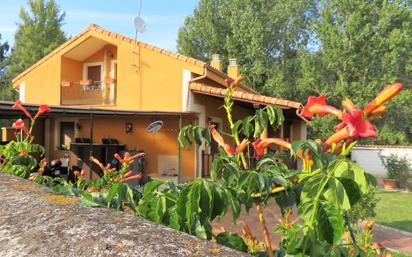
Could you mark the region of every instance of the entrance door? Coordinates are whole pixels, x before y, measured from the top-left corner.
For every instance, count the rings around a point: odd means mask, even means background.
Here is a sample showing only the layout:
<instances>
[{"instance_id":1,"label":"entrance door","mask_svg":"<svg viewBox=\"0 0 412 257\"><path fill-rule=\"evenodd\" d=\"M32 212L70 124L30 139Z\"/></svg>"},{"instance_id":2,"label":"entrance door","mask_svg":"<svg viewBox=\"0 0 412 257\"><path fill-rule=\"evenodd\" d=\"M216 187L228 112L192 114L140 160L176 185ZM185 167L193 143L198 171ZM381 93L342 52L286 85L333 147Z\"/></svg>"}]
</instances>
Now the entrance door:
<instances>
[{"instance_id":1,"label":"entrance door","mask_svg":"<svg viewBox=\"0 0 412 257\"><path fill-rule=\"evenodd\" d=\"M203 150L202 153L202 177L210 177L210 169L211 169L214 157L218 152L218 145L216 141L212 139L209 148L210 146L210 150L208 154L207 151ZM211 122L210 125L214 125L216 130L219 130L220 124L216 122Z\"/></svg>"}]
</instances>

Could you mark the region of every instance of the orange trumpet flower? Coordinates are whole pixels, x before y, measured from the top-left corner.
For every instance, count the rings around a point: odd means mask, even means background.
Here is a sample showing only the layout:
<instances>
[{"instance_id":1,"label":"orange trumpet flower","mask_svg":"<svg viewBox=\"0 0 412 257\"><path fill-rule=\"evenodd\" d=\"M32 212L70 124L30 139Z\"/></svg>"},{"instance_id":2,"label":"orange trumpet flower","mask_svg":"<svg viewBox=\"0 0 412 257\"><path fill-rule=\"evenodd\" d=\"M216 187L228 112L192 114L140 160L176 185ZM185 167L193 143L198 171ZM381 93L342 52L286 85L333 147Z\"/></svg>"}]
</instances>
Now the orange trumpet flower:
<instances>
[{"instance_id":1,"label":"orange trumpet flower","mask_svg":"<svg viewBox=\"0 0 412 257\"><path fill-rule=\"evenodd\" d=\"M364 110L365 115L367 115L371 112L376 109L384 103L391 99L395 96L402 90L403 86L401 83L395 83L387 86L381 91L375 99L368 103Z\"/></svg>"},{"instance_id":2,"label":"orange trumpet flower","mask_svg":"<svg viewBox=\"0 0 412 257\"><path fill-rule=\"evenodd\" d=\"M47 105L40 105L37 113L34 118L35 119L47 112L51 112L51 108Z\"/></svg>"},{"instance_id":3,"label":"orange trumpet flower","mask_svg":"<svg viewBox=\"0 0 412 257\"><path fill-rule=\"evenodd\" d=\"M278 138L269 138L263 139L263 140L259 138L252 143L252 147L253 146L255 151L256 159L259 160L264 154L265 149L271 144L276 144L276 145L290 149L291 149L291 144L288 142L282 139Z\"/></svg>"},{"instance_id":4,"label":"orange trumpet flower","mask_svg":"<svg viewBox=\"0 0 412 257\"><path fill-rule=\"evenodd\" d=\"M232 147L231 145L226 143L220 133L216 130L214 125L210 125L209 128L210 131L213 138L218 144L218 145L222 147L227 154L230 155L236 154L244 151L245 149L248 145L250 143L248 139L243 139L243 140L240 144L235 147L237 148Z\"/></svg>"},{"instance_id":5,"label":"orange trumpet flower","mask_svg":"<svg viewBox=\"0 0 412 257\"><path fill-rule=\"evenodd\" d=\"M26 134L30 135L30 132L25 125L24 121L21 119L19 119L12 124L12 128L18 130L23 130Z\"/></svg>"},{"instance_id":6,"label":"orange trumpet flower","mask_svg":"<svg viewBox=\"0 0 412 257\"><path fill-rule=\"evenodd\" d=\"M332 114L336 116L340 119L342 119L342 112L334 107L332 106L327 105L326 102L325 96L322 95L318 97L313 96L309 96L308 99L307 103L303 108L300 114L304 117L308 118L312 118L314 114L315 115L324 116L328 114Z\"/></svg>"},{"instance_id":7,"label":"orange trumpet flower","mask_svg":"<svg viewBox=\"0 0 412 257\"><path fill-rule=\"evenodd\" d=\"M335 144L341 141L350 137L350 133L348 128L346 127L342 128L342 129L335 133L326 140L325 144L328 150L330 146L335 143Z\"/></svg>"},{"instance_id":8,"label":"orange trumpet flower","mask_svg":"<svg viewBox=\"0 0 412 257\"><path fill-rule=\"evenodd\" d=\"M347 98L342 101L342 105L346 111L350 113L351 112L355 110L356 109L357 109L353 102L349 99Z\"/></svg>"},{"instance_id":9,"label":"orange trumpet flower","mask_svg":"<svg viewBox=\"0 0 412 257\"><path fill-rule=\"evenodd\" d=\"M371 112L369 113L368 118L370 120L372 120L378 117L379 116L380 116L385 112L386 108L384 105L382 105L380 106Z\"/></svg>"},{"instance_id":10,"label":"orange trumpet flower","mask_svg":"<svg viewBox=\"0 0 412 257\"><path fill-rule=\"evenodd\" d=\"M376 129L368 120L364 119L363 112L363 111L359 109L355 109L350 113L343 113L343 121L348 129L351 137L355 139L359 138L360 137L365 138L376 137Z\"/></svg>"},{"instance_id":11,"label":"orange trumpet flower","mask_svg":"<svg viewBox=\"0 0 412 257\"><path fill-rule=\"evenodd\" d=\"M20 109L28 118L33 119L32 115L30 114L22 104L20 100L17 100L13 106L11 107L15 109Z\"/></svg>"}]
</instances>

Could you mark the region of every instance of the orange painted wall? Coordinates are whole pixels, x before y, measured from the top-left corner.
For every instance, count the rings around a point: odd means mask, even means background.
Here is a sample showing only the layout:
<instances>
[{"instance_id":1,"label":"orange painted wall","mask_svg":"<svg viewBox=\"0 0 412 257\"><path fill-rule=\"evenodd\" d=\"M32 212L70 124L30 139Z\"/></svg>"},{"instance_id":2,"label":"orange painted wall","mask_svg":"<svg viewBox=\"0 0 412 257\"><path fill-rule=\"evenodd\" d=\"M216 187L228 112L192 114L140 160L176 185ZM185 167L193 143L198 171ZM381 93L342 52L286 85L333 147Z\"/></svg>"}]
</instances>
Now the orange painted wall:
<instances>
[{"instance_id":1,"label":"orange painted wall","mask_svg":"<svg viewBox=\"0 0 412 257\"><path fill-rule=\"evenodd\" d=\"M158 155L178 155L178 143L177 139L178 133L178 117L165 116L151 117L139 116L141 117L112 117L102 118L96 117L93 122L93 131L94 143L101 143L102 138L114 138L119 140L120 144L126 144L126 148L130 150L144 150L147 154L147 173L161 173L157 166L158 159ZM195 177L194 160L194 149L186 150L182 148L182 177L191 178ZM164 127L158 132L154 133L150 133L146 131L147 125L160 118L164 123ZM80 119L81 130L78 132L80 137L89 138L90 132L89 123L89 119ZM133 134L129 135L125 133L125 125L127 121L133 124ZM189 116L184 119L184 124L188 124L191 120Z\"/></svg>"},{"instance_id":2,"label":"orange painted wall","mask_svg":"<svg viewBox=\"0 0 412 257\"><path fill-rule=\"evenodd\" d=\"M225 109L223 107L223 98L217 98L209 96L201 95L195 95L194 102L205 107L205 111L206 117L216 117L222 119L222 130L226 133L230 133L230 128L228 123ZM235 121L238 119L243 119L245 116L254 114L254 110L250 107L251 108L235 105L233 109L233 120ZM228 136L224 139L230 139Z\"/></svg>"},{"instance_id":3,"label":"orange painted wall","mask_svg":"<svg viewBox=\"0 0 412 257\"><path fill-rule=\"evenodd\" d=\"M28 103L44 103L58 105L60 102L60 80L63 76L68 77L69 68L62 74L61 69L62 53L75 47L90 36L94 36L107 42L108 45L112 45L117 47L117 51L112 52L116 55L112 58L117 60L117 102L116 106L110 106L111 109L173 111L171 112L182 111L182 85L183 69L189 70L197 74L203 74L203 68L176 58L162 54L161 50L151 49L126 41L93 31L89 32L75 40L76 41L64 48L64 51L57 53L22 77L14 82L15 87L22 82L26 82L26 98ZM90 49L91 55L85 62L103 60L102 49ZM78 69L75 69L74 73L78 73ZM78 74L72 77L77 78ZM48 94L44 94L47 90Z\"/></svg>"},{"instance_id":4,"label":"orange painted wall","mask_svg":"<svg viewBox=\"0 0 412 257\"><path fill-rule=\"evenodd\" d=\"M14 85L19 85L25 81L26 86L25 93L25 103L37 103L53 105L60 105L60 76L61 58L58 56L54 56L42 65L38 66L35 70L35 72L31 72L25 76L18 80L14 82Z\"/></svg>"},{"instance_id":5,"label":"orange painted wall","mask_svg":"<svg viewBox=\"0 0 412 257\"><path fill-rule=\"evenodd\" d=\"M66 57L62 57L61 60L61 68L62 66L61 73L61 81L77 82L81 80L82 80L83 68L83 63Z\"/></svg>"}]
</instances>

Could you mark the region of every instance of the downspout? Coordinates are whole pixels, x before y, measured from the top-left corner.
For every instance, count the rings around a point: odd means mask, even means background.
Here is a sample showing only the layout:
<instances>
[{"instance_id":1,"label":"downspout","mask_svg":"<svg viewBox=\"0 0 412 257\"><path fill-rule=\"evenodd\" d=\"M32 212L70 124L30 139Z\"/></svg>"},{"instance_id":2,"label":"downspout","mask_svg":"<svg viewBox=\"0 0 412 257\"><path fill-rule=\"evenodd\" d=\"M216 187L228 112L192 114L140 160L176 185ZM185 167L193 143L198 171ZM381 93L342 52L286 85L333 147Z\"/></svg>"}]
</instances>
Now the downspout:
<instances>
[{"instance_id":1,"label":"downspout","mask_svg":"<svg viewBox=\"0 0 412 257\"><path fill-rule=\"evenodd\" d=\"M189 108L190 104L190 85L192 82L196 82L205 78L207 78L208 74L207 64L205 64L203 68L204 70L204 71L203 75L200 76L192 79L190 80L189 81L189 85L188 90L189 88L189 94L188 92L187 98L188 98L186 102L187 102L187 110L191 111L190 110Z\"/></svg>"}]
</instances>

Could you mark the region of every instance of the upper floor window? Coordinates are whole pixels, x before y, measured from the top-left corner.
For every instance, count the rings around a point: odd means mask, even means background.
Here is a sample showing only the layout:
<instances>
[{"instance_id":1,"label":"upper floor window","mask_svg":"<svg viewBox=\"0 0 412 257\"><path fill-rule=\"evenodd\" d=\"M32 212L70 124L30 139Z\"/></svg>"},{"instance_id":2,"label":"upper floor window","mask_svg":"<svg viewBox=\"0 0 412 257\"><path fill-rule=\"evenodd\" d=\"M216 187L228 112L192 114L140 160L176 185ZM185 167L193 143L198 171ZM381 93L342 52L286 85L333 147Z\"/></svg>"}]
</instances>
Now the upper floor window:
<instances>
[{"instance_id":1,"label":"upper floor window","mask_svg":"<svg viewBox=\"0 0 412 257\"><path fill-rule=\"evenodd\" d=\"M91 79L94 82L100 82L101 80L101 65L96 65L94 66L88 66L87 69L87 79Z\"/></svg>"},{"instance_id":2,"label":"upper floor window","mask_svg":"<svg viewBox=\"0 0 412 257\"><path fill-rule=\"evenodd\" d=\"M95 63L85 63L83 67L83 80L88 80L91 82L86 89L99 89L103 80L102 76L104 72L103 67L103 62L97 62Z\"/></svg>"}]
</instances>

